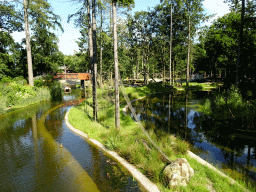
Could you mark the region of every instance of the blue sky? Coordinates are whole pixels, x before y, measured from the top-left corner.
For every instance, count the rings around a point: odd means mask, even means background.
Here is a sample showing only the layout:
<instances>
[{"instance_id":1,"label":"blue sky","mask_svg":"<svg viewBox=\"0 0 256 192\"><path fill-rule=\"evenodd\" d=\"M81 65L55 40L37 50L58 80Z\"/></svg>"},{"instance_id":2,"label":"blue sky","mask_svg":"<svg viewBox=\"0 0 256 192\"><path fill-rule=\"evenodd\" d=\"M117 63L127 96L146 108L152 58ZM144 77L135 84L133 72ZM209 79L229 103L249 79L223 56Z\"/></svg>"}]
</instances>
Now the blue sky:
<instances>
[{"instance_id":1,"label":"blue sky","mask_svg":"<svg viewBox=\"0 0 256 192\"><path fill-rule=\"evenodd\" d=\"M73 55L74 54L74 50L78 51L79 50L77 45L75 42L80 36L79 29L75 28L75 26L71 23L67 24L67 19L68 15L76 12L78 7L78 5L71 2L70 1L72 0L49 0L49 1L54 9L55 14L61 16L62 20L62 24L65 31L64 33L58 32L57 34L59 38L59 47L62 52L67 55L69 54ZM223 0L205 0L203 3L204 7L207 12L207 13L212 14L216 13L217 14L215 18L219 16L223 16L224 14L229 12L227 4L223 3ZM132 12L138 11L142 11L142 10L146 11L149 7L153 7L161 2L159 1L161 0L135 0L135 7ZM17 33L19 32L14 32L13 36L16 41L20 42L22 38L25 38L25 33L23 32Z\"/></svg>"}]
</instances>

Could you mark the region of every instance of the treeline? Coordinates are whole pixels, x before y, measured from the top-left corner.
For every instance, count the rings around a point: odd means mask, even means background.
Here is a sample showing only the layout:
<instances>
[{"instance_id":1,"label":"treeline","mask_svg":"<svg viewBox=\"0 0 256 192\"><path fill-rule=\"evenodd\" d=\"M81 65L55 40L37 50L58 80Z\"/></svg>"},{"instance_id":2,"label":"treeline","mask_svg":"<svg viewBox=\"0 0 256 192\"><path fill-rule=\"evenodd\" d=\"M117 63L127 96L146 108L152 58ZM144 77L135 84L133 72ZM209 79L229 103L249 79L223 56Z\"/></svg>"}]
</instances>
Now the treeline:
<instances>
[{"instance_id":1,"label":"treeline","mask_svg":"<svg viewBox=\"0 0 256 192\"><path fill-rule=\"evenodd\" d=\"M0 54L0 80L4 77L15 77L22 76L26 78L28 77L28 47L30 47L30 55L32 59L32 71L35 76L57 72L59 66L63 65L64 61L64 55L59 51L58 44L58 38L53 31L59 30L63 30L60 24L60 17L52 12L52 8L47 1L39 0L23 0L25 1L18 0L8 1L4 0L0 2ZM11 34L16 31L20 32L25 30L28 33L21 43L15 42Z\"/></svg>"},{"instance_id":2,"label":"treeline","mask_svg":"<svg viewBox=\"0 0 256 192\"><path fill-rule=\"evenodd\" d=\"M243 88L249 86L251 91L255 85L255 13L255 2L251 0L236 1L232 0L226 1L230 6L231 12L214 21L211 26L203 27L202 23L211 17L204 14L202 0L163 0L156 6L144 11L132 13L131 8L135 6L133 1L117 1L97 0L95 6L96 30L97 70L101 81L114 75L113 8L112 3L117 3L117 14L118 66L122 78L138 78L147 77L162 78L166 77L174 81L178 78L189 79L192 73L202 74L206 73L216 77L224 78L226 85L236 84ZM71 1L80 4L78 12L69 16L69 20L74 20L75 25L80 28L81 37L77 42L81 51L73 56L64 56L58 49L58 38L53 31L62 30L59 16L54 14L48 1L42 0L7 1L0 1L1 10L0 17L0 78L7 77L28 76L26 40L18 43L13 40L11 33L15 31L23 31L25 26L24 10L26 6L31 30L31 52L33 71L34 76L58 72L58 66L68 65L73 71L82 72L93 70L89 48L89 33L93 26L91 9L93 8L91 1Z\"/></svg>"},{"instance_id":3,"label":"treeline","mask_svg":"<svg viewBox=\"0 0 256 192\"><path fill-rule=\"evenodd\" d=\"M142 78L145 72L149 76L162 78L169 75L170 67L172 77L186 78L187 71L194 70L194 62L195 46L194 41L197 29L199 29L200 23L210 17L203 14L203 6L201 0L193 1L185 1L181 0L177 1L164 1L147 11L136 12L132 14L131 9L134 5L132 3L125 7L123 2L117 0L117 25L118 47L118 61L120 73L122 78ZM114 73L113 34L112 1L98 1L97 6L97 56L98 73L105 78L109 77ZM81 37L77 42L80 48L80 53L87 53L88 60L90 58L89 43L89 28L87 2L85 2L77 13L70 15L69 19L73 19L76 24L80 29Z\"/></svg>"}]
</instances>

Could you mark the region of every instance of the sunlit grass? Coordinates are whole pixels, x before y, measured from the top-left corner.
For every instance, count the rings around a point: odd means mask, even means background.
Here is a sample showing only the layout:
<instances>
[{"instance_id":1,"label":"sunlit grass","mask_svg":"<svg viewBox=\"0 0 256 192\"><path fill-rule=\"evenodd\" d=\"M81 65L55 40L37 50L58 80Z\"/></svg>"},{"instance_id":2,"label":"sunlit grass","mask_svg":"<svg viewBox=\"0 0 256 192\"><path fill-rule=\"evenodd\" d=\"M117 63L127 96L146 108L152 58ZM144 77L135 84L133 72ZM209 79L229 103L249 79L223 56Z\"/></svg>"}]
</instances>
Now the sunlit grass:
<instances>
[{"instance_id":1,"label":"sunlit grass","mask_svg":"<svg viewBox=\"0 0 256 192\"><path fill-rule=\"evenodd\" d=\"M158 129L152 124L148 130L149 135L154 141L169 157L172 161L178 158L186 158L195 172L194 176L186 187L177 187L174 189L168 189L162 176L162 171L166 165L163 161L159 153L151 144L138 126L130 116L126 116L121 112L120 116L121 124L120 130L115 130L114 109L114 102L113 98L114 94L114 90L98 91L98 102L99 106L98 117L98 122L94 122L92 119L92 98L87 99L86 101L79 106L72 108L69 114L69 121L74 127L83 131L89 135L89 137L97 140L104 144L109 150L113 150L119 153L119 155L128 160L132 164L133 164L145 175L152 181L156 183L161 191L209 191L208 187L210 187L217 191L225 191L229 192L238 191L244 191L236 185L231 185L229 181L219 175L219 174L186 155L189 148L189 144L177 137L165 133ZM130 100L133 100L151 93L156 87L153 86L150 88L146 86L134 88L130 87L126 88L126 91L129 96ZM121 107L125 106L124 98L120 95ZM247 185L242 180L238 182L245 187ZM251 187L250 191L254 191Z\"/></svg>"}]
</instances>

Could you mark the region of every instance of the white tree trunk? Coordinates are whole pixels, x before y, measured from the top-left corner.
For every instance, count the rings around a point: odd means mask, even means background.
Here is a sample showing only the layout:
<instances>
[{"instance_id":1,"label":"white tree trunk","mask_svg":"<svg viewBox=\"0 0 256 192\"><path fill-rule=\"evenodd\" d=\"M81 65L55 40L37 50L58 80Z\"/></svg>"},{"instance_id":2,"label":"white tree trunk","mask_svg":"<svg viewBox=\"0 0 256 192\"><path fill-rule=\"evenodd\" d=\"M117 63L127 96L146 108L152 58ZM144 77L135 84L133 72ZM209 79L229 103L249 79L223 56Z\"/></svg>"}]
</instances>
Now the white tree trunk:
<instances>
[{"instance_id":1,"label":"white tree trunk","mask_svg":"<svg viewBox=\"0 0 256 192\"><path fill-rule=\"evenodd\" d=\"M172 78L172 2L171 4L171 14L170 29L170 62L169 69L170 67L169 74L169 83L171 87L172 84L172 80L171 82Z\"/></svg>"},{"instance_id":2,"label":"white tree trunk","mask_svg":"<svg viewBox=\"0 0 256 192\"><path fill-rule=\"evenodd\" d=\"M90 66L92 72L93 70L93 52L92 39L92 35L91 22L90 7L90 0L87 0L87 9L88 25L88 32L89 46L90 62Z\"/></svg>"},{"instance_id":3,"label":"white tree trunk","mask_svg":"<svg viewBox=\"0 0 256 192\"><path fill-rule=\"evenodd\" d=\"M27 55L28 71L28 76L29 84L30 86L34 86L33 76L32 59L31 52L30 37L29 30L28 15L28 11L27 13L28 7L28 2L25 0L23 0L24 13L25 27L26 39Z\"/></svg>"},{"instance_id":4,"label":"white tree trunk","mask_svg":"<svg viewBox=\"0 0 256 192\"><path fill-rule=\"evenodd\" d=\"M189 61L190 57L190 14L189 17L189 21L188 32L189 30L188 37L188 54L187 63L187 67L186 82L186 86L187 86L190 84L188 83L189 79L189 65L190 59Z\"/></svg>"},{"instance_id":5,"label":"white tree trunk","mask_svg":"<svg viewBox=\"0 0 256 192\"><path fill-rule=\"evenodd\" d=\"M112 5L113 9L113 30L114 48L114 58L115 82L115 125L118 130L120 127L120 118L119 101L119 78L118 61L117 43L117 37L116 20L116 1L114 0L113 1Z\"/></svg>"}]
</instances>

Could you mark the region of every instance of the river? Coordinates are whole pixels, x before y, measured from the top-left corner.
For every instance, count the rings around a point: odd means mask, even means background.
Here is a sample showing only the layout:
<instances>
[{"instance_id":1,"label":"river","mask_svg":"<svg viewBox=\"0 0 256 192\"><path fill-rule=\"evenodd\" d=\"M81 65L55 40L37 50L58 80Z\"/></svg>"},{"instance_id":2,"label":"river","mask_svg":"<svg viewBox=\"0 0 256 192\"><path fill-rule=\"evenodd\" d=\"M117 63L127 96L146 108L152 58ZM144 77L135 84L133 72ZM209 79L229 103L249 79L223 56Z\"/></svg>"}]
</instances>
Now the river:
<instances>
[{"instance_id":1,"label":"river","mask_svg":"<svg viewBox=\"0 0 256 192\"><path fill-rule=\"evenodd\" d=\"M72 106L64 104L75 98L71 95L66 95L61 103L46 102L8 112L7 114L0 116L0 191L59 191L63 192L68 191L140 191L144 191L140 184L128 173L128 171L106 154L91 145L82 137L74 133L67 128L64 119L66 113Z\"/></svg>"}]
</instances>

